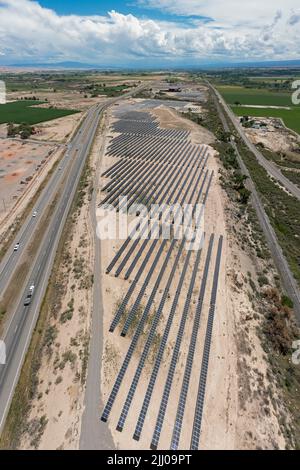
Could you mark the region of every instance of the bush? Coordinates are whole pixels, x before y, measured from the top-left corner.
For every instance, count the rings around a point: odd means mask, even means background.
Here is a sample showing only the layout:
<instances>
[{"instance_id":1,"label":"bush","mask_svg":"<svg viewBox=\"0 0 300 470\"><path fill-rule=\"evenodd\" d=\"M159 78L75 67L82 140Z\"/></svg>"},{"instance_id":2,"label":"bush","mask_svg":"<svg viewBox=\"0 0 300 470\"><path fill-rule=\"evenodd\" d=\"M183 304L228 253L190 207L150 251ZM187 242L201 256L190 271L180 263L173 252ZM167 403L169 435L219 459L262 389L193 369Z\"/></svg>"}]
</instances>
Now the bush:
<instances>
[{"instance_id":1,"label":"bush","mask_svg":"<svg viewBox=\"0 0 300 470\"><path fill-rule=\"evenodd\" d=\"M268 278L264 275L260 275L258 278L258 282L261 288L262 287L265 285L268 285L269 283L269 282Z\"/></svg>"},{"instance_id":2,"label":"bush","mask_svg":"<svg viewBox=\"0 0 300 470\"><path fill-rule=\"evenodd\" d=\"M284 295L283 295L281 299L282 306L285 306L291 309L293 309L294 305L293 302L288 296Z\"/></svg>"}]
</instances>

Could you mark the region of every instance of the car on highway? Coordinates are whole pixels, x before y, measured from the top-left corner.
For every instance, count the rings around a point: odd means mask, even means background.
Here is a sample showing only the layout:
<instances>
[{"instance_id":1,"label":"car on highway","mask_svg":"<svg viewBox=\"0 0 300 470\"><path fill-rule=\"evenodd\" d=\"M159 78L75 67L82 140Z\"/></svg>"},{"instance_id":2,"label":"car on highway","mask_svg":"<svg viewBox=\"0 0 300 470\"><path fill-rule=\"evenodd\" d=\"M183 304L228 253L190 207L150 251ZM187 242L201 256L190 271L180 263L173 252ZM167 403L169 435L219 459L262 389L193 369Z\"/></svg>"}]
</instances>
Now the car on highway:
<instances>
[{"instance_id":1,"label":"car on highway","mask_svg":"<svg viewBox=\"0 0 300 470\"><path fill-rule=\"evenodd\" d=\"M27 296L24 302L24 306L29 306L31 302L32 297L31 296Z\"/></svg>"},{"instance_id":2,"label":"car on highway","mask_svg":"<svg viewBox=\"0 0 300 470\"><path fill-rule=\"evenodd\" d=\"M37 211L35 210L32 215L32 216L34 219L37 215Z\"/></svg>"},{"instance_id":3,"label":"car on highway","mask_svg":"<svg viewBox=\"0 0 300 470\"><path fill-rule=\"evenodd\" d=\"M24 302L24 306L29 306L31 302L35 287L33 284L29 287L29 290Z\"/></svg>"},{"instance_id":4,"label":"car on highway","mask_svg":"<svg viewBox=\"0 0 300 470\"><path fill-rule=\"evenodd\" d=\"M14 247L14 252L17 252L20 246L20 242L18 242Z\"/></svg>"}]
</instances>

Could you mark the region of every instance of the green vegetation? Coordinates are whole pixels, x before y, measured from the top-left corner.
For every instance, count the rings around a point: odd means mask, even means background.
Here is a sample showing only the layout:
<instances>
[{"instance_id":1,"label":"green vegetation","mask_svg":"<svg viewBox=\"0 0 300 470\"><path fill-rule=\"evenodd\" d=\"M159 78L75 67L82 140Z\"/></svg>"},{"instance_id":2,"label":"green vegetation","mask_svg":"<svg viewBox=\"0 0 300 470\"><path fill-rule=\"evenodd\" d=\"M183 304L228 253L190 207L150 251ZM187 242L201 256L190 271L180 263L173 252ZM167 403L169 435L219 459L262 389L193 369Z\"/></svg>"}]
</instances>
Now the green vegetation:
<instances>
[{"instance_id":1,"label":"green vegetation","mask_svg":"<svg viewBox=\"0 0 300 470\"><path fill-rule=\"evenodd\" d=\"M244 105L251 105L274 106L292 106L291 95L291 91L283 93L284 92L274 92L267 89L246 88L241 86L217 86L218 91L221 93L227 103L233 105L237 103Z\"/></svg>"},{"instance_id":2,"label":"green vegetation","mask_svg":"<svg viewBox=\"0 0 300 470\"><path fill-rule=\"evenodd\" d=\"M299 187L300 187L300 173L293 172L291 171L287 171L283 170L282 173L296 185Z\"/></svg>"},{"instance_id":3,"label":"green vegetation","mask_svg":"<svg viewBox=\"0 0 300 470\"><path fill-rule=\"evenodd\" d=\"M14 137L18 134L22 139L26 139L30 137L34 132L34 128L31 126L25 123L20 124L19 126L15 126L11 123L8 124L7 133L7 137Z\"/></svg>"},{"instance_id":4,"label":"green vegetation","mask_svg":"<svg viewBox=\"0 0 300 470\"><path fill-rule=\"evenodd\" d=\"M300 106L295 106L290 109L291 110L285 109L261 108L251 108L239 106L232 106L233 111L239 116L265 117L281 118L286 126L291 129L300 134Z\"/></svg>"},{"instance_id":5,"label":"green vegetation","mask_svg":"<svg viewBox=\"0 0 300 470\"><path fill-rule=\"evenodd\" d=\"M20 124L25 123L29 125L33 125L38 123L47 121L59 118L73 114L79 112L75 110L58 109L50 108L44 108L36 107L46 102L34 100L21 100L17 101L0 105L0 124L7 123L11 123Z\"/></svg>"},{"instance_id":6,"label":"green vegetation","mask_svg":"<svg viewBox=\"0 0 300 470\"><path fill-rule=\"evenodd\" d=\"M257 162L252 153L243 143L239 141L238 148L241 155L262 198L267 214L274 229L285 256L296 279L300 282L300 259L299 255L300 251L300 202L295 198L290 196L277 185L268 175L265 169Z\"/></svg>"},{"instance_id":7,"label":"green vegetation","mask_svg":"<svg viewBox=\"0 0 300 470\"><path fill-rule=\"evenodd\" d=\"M258 143L257 146L266 159L272 161L278 165L285 168L298 169L300 170L300 153L292 152L288 151L274 152L264 147L263 143Z\"/></svg>"},{"instance_id":8,"label":"green vegetation","mask_svg":"<svg viewBox=\"0 0 300 470\"><path fill-rule=\"evenodd\" d=\"M235 69L223 71L222 70L216 71L208 71L204 74L206 79L207 78L212 81L217 85L222 85L241 86L250 89L259 89L268 90L276 92L289 91L291 90L291 85L294 80L298 79L300 75L300 71L299 67L286 69L272 68L263 69L259 68Z\"/></svg>"},{"instance_id":9,"label":"green vegetation","mask_svg":"<svg viewBox=\"0 0 300 470\"><path fill-rule=\"evenodd\" d=\"M121 85L109 86L104 83L102 84L91 84L84 88L84 92L90 92L92 97L96 97L100 95L105 95L108 97L113 97L120 96L125 90L129 88L129 86L125 84Z\"/></svg>"}]
</instances>

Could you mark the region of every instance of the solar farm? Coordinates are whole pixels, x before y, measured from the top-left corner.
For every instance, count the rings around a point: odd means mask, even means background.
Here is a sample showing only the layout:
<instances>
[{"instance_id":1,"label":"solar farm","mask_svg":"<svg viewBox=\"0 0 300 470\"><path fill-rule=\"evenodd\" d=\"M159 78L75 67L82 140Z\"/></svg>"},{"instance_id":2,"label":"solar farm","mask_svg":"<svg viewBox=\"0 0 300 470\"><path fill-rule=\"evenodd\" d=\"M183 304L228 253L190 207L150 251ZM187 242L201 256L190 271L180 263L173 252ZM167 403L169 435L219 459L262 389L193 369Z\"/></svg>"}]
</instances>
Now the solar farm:
<instances>
[{"instance_id":1,"label":"solar farm","mask_svg":"<svg viewBox=\"0 0 300 470\"><path fill-rule=\"evenodd\" d=\"M127 197L127 211L134 205L140 204L147 208L151 223L158 236L152 239L145 236L149 220L136 209L130 216L130 229L123 239L101 240L103 306L104 310L103 332L105 340L102 374L103 392L103 406L98 417L109 426L121 448L131 439L131 448L160 449L201 449L201 435L209 380L210 362L215 353L213 328L215 316L221 315L220 304L222 297L219 293L218 283L224 278L224 238L217 225L218 203L216 199L217 171L212 150L208 145L193 145L188 131L161 127L159 121L151 112L133 109L115 112L112 118L102 168L98 207L109 210L115 209L120 219L124 214L126 202L119 203L119 197ZM189 249L186 238L179 239L174 232L175 210L168 239L161 236L163 221L171 207L182 207L187 203L192 209L191 217L199 220L205 214L203 243L200 250ZM199 215L196 209L201 204L204 211ZM137 228L140 236L132 237Z\"/></svg>"}]
</instances>

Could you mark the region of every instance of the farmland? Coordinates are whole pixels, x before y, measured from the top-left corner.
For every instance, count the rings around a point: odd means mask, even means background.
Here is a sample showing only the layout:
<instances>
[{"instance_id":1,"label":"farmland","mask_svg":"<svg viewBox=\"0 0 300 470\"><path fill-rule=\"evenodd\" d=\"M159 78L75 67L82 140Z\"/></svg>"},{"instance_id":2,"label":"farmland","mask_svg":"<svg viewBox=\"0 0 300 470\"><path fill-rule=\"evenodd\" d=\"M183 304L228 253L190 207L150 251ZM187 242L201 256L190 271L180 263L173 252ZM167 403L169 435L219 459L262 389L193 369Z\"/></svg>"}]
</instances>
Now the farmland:
<instances>
[{"instance_id":1,"label":"farmland","mask_svg":"<svg viewBox=\"0 0 300 470\"><path fill-rule=\"evenodd\" d=\"M218 86L217 89L221 93L228 104L234 104L238 102L242 105L249 105L272 106L292 106L291 97L291 93L281 92L273 92L265 89L247 88L240 86Z\"/></svg>"},{"instance_id":2,"label":"farmland","mask_svg":"<svg viewBox=\"0 0 300 470\"><path fill-rule=\"evenodd\" d=\"M25 100L23 101L18 101L1 105L0 106L0 124L8 123L11 122L16 124L20 124L25 122L31 125L38 124L36 123L44 122L59 118L64 117L71 114L77 113L77 110L54 109L50 108L40 108L35 106L37 106L44 103L40 101L30 100Z\"/></svg>"},{"instance_id":3,"label":"farmland","mask_svg":"<svg viewBox=\"0 0 300 470\"><path fill-rule=\"evenodd\" d=\"M265 117L281 118L284 122L285 126L291 129L300 134L300 107L292 107L289 111L289 109L252 108L240 106L231 106L236 115L241 116Z\"/></svg>"},{"instance_id":4,"label":"farmland","mask_svg":"<svg viewBox=\"0 0 300 470\"><path fill-rule=\"evenodd\" d=\"M236 85L221 85L216 87L228 104L230 104L236 115L241 116L264 117L279 118L283 120L285 126L298 133L300 133L300 107L293 106L291 99L292 94L292 90L287 92L283 91L272 91L266 88L248 88Z\"/></svg>"}]
</instances>

